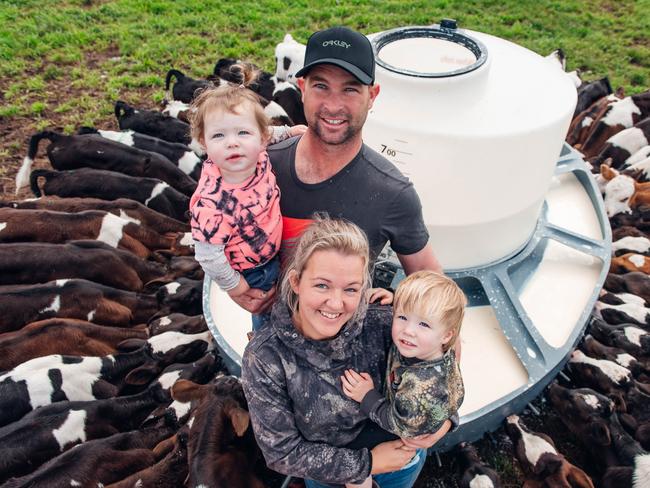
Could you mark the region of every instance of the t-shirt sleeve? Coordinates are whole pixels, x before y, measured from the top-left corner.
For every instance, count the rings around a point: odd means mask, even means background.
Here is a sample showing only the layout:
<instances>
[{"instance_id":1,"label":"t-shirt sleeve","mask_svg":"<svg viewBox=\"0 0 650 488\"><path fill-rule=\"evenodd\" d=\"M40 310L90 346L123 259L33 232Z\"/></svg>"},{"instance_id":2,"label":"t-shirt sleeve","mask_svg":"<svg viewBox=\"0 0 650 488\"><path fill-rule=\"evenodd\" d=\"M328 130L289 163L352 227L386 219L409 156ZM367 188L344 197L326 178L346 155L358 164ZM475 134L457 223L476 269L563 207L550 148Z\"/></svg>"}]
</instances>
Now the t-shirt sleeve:
<instances>
[{"instance_id":1,"label":"t-shirt sleeve","mask_svg":"<svg viewBox=\"0 0 650 488\"><path fill-rule=\"evenodd\" d=\"M423 249L428 241L429 235L423 220L421 202L412 184L409 184L400 191L391 203L384 218L383 232L385 232L390 242L390 245L394 252L406 255L415 253Z\"/></svg>"}]
</instances>

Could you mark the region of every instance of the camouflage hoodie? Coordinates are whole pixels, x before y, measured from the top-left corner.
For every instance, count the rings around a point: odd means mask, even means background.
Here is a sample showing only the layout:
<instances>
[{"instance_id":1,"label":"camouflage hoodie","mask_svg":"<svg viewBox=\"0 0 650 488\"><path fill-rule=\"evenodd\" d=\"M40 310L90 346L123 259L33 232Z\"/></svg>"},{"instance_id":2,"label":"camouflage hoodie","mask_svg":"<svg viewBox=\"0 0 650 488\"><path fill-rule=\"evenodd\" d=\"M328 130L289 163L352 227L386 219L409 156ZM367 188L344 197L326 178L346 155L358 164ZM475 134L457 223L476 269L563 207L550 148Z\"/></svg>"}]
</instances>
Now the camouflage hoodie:
<instances>
[{"instance_id":1,"label":"camouflage hoodie","mask_svg":"<svg viewBox=\"0 0 650 488\"><path fill-rule=\"evenodd\" d=\"M392 344L389 355L385 389L386 394L383 398L376 389L369 391L363 399L360 409L382 428L404 438L436 432L449 417L453 425L458 425L458 411L464 399L464 388L459 366L456 361L454 350L450 349L440 358L432 361L403 358L396 347Z\"/></svg>"},{"instance_id":2,"label":"camouflage hoodie","mask_svg":"<svg viewBox=\"0 0 650 488\"><path fill-rule=\"evenodd\" d=\"M346 324L335 338L319 341L307 339L294 328L287 305L279 303L273 308L270 323L256 333L243 354L242 381L256 438L270 468L282 473L334 484L363 481L371 472L371 457L368 449L354 450L341 447L354 440L368 420L366 415L361 412L359 404L342 393L340 376L349 368L370 373L376 385L383 385L387 361L387 352L391 343L391 330L392 315L390 307L370 305L364 318Z\"/></svg>"}]
</instances>

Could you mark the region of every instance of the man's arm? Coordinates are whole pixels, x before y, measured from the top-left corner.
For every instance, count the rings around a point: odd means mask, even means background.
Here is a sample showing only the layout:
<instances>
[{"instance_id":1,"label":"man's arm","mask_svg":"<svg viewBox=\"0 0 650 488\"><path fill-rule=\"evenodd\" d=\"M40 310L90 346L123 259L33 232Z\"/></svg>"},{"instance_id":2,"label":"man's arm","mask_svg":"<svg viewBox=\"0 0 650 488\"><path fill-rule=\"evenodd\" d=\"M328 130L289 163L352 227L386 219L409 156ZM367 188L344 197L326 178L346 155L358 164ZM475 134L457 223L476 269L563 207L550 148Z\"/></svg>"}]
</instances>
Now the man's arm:
<instances>
[{"instance_id":1,"label":"man's arm","mask_svg":"<svg viewBox=\"0 0 650 488\"><path fill-rule=\"evenodd\" d=\"M409 275L417 271L426 270L430 270L439 273L443 273L440 263L435 256L431 247L428 243L426 246L419 251L412 254L404 255L406 254L396 254L403 268L406 275Z\"/></svg>"}]
</instances>

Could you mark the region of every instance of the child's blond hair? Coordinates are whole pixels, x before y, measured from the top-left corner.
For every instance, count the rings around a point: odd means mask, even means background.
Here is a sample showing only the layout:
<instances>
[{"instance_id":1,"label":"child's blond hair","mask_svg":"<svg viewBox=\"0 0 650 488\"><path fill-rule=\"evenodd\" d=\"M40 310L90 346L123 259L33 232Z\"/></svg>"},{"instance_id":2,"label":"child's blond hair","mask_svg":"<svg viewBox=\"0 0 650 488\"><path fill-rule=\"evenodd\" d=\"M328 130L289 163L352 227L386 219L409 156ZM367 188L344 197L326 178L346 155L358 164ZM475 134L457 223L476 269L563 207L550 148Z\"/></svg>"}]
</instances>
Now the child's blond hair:
<instances>
[{"instance_id":1,"label":"child's blond hair","mask_svg":"<svg viewBox=\"0 0 650 488\"><path fill-rule=\"evenodd\" d=\"M393 306L395 313L413 313L424 318L433 318L439 321L445 327L453 332L452 338L442 348L444 353L455 344L459 334L467 301L466 297L458 285L451 279L443 275L430 271L419 271L408 276L400 282L395 293Z\"/></svg>"},{"instance_id":2,"label":"child's blond hair","mask_svg":"<svg viewBox=\"0 0 650 488\"><path fill-rule=\"evenodd\" d=\"M204 142L205 119L206 115L215 110L223 111L235 114L239 114L240 107L244 106L244 110L250 107L254 114L254 117L264 140L268 139L270 132L270 120L265 114L258 95L241 85L227 85L214 88L209 88L205 89L196 97L192 103L190 112L191 136L203 144Z\"/></svg>"}]
</instances>

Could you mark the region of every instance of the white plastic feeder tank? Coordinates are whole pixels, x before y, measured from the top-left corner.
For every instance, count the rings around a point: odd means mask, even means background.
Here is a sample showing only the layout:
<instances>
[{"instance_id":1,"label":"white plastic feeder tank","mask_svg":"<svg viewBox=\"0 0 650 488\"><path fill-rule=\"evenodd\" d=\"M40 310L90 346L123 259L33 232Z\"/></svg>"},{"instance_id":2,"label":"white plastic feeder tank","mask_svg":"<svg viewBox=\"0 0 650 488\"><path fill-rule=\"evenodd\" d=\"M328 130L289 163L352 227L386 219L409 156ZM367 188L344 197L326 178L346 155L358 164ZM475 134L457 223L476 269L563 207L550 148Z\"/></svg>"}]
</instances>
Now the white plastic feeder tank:
<instances>
[{"instance_id":1,"label":"white plastic feeder tank","mask_svg":"<svg viewBox=\"0 0 650 488\"><path fill-rule=\"evenodd\" d=\"M529 50L505 40L482 33L457 29L454 20L443 20L439 26L405 27L370 35L376 55L376 82L382 87L363 129L364 142L387 158L412 180L420 197L431 244L446 273L456 280L470 299L461 333L462 353L461 366L466 392L459 428L435 446L443 450L462 440L471 441L498 427L508 414L522 410L560 370L581 336L610 264L611 233L600 195L582 156L563 142L578 98L573 83L559 67ZM232 372L238 375L251 317L207 280L204 286L204 310L208 323ZM375 281L395 287L404 276L393 254L387 248L376 265Z\"/></svg>"}]
</instances>

